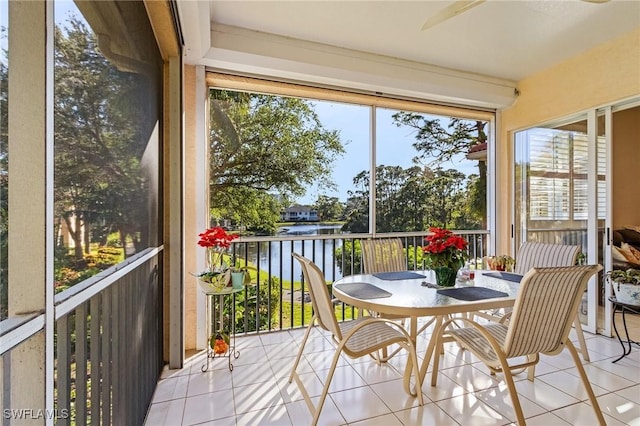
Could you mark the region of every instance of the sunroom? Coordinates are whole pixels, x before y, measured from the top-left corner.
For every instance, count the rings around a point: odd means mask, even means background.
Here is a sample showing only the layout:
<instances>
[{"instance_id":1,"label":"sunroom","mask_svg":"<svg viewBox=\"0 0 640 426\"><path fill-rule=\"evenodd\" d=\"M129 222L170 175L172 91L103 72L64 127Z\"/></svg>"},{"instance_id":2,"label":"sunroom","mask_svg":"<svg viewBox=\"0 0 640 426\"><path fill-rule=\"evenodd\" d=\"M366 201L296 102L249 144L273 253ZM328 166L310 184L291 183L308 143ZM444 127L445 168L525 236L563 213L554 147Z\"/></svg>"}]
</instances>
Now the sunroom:
<instances>
[{"instance_id":1,"label":"sunroom","mask_svg":"<svg viewBox=\"0 0 640 426\"><path fill-rule=\"evenodd\" d=\"M473 243L472 258L515 253L524 240L580 245L588 263L614 268L616 230L627 239L640 225L640 192L633 171L640 158L640 3L612 0L608 2L242 2L196 1L0 2L2 21L2 205L0 319L3 418L11 422L136 424L220 422L224 424L307 424L311 419L297 392L282 384L313 308L292 286L301 277L289 253L300 251L321 266L329 282L360 270L346 251L366 238L400 237L415 259L430 226L450 227ZM320 423L443 424L477 420L500 425L515 421L500 381L480 371L468 354L450 351L444 362L465 365L462 377L446 371L436 392L424 384L425 407L395 391L402 365L394 359L379 372L364 359L344 366L343 383L330 393L331 403ZM208 343L206 300L193 274L205 268L205 252L197 243L199 233L216 224L241 234L228 253L253 267L244 295L232 299L242 316L236 335L241 353L232 372L225 361L212 360L212 370L200 371ZM612 328L611 289L601 277L590 281L579 311L591 356L587 369L608 422L630 424L640 418L638 350L613 365L621 350ZM255 112L260 102L282 121L293 117L276 111L307 111L297 118L317 117L323 137L310 144L318 155L307 164L303 131L276 139L285 158L268 170L251 163L258 185L238 179L234 190L219 189L232 179L223 156L246 148L247 135L259 121L238 121L244 108ZM575 372L560 359L538 370L534 388L520 384L530 424L594 421L585 396L573 388ZM427 162L418 134L428 125L445 133L467 128L466 144L445 166ZM429 195L447 188L447 209L457 212L442 219L437 211L410 205L423 186ZM308 367L322 376L326 337L318 334ZM481 189L479 215L468 214L470 174ZM288 160L287 186L272 192L267 184ZM345 186L339 192L320 184L301 163ZM329 213L318 203L336 197L353 215ZM412 214L394 222L393 202ZM316 219L340 219L320 233ZM284 132L275 120L259 129ZM345 304L340 320L349 320L355 312ZM417 174L421 179L405 187L398 182ZM274 209L271 203L279 196L288 202ZM408 198L392 198L392 187ZM627 315L632 336L638 328ZM368 398L382 403L353 404ZM449 179L438 188L434 177Z\"/></svg>"}]
</instances>

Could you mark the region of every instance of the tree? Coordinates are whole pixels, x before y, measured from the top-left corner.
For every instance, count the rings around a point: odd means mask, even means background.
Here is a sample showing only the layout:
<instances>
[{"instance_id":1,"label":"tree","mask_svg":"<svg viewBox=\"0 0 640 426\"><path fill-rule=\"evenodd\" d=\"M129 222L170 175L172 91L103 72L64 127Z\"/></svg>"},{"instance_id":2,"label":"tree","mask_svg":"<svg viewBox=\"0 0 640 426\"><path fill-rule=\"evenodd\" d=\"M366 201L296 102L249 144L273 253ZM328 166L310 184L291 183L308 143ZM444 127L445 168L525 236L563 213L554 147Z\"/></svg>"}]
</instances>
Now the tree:
<instances>
[{"instance_id":1,"label":"tree","mask_svg":"<svg viewBox=\"0 0 640 426\"><path fill-rule=\"evenodd\" d=\"M321 221L338 220L342 219L344 215L345 206L341 203L337 197L329 197L324 195L320 195L314 205L314 209L318 212L318 216Z\"/></svg>"},{"instance_id":2,"label":"tree","mask_svg":"<svg viewBox=\"0 0 640 426\"><path fill-rule=\"evenodd\" d=\"M462 229L475 222L473 216L469 213L466 183L466 175L453 169L448 170L413 167L406 169L396 166L380 166L376 167L376 232L421 231L433 226ZM350 197L347 203L348 216L342 230L354 233L368 232L369 186L369 175L367 171L361 171L354 179L354 185L363 189L350 192Z\"/></svg>"},{"instance_id":3,"label":"tree","mask_svg":"<svg viewBox=\"0 0 640 426\"><path fill-rule=\"evenodd\" d=\"M118 231L123 245L128 238L138 250L148 244L148 203L147 199L149 176L144 172L141 159L149 143L149 125L157 115L153 100L146 96L152 79L148 75L120 71L101 54L95 37L80 19L71 17L64 28L56 26L54 124L55 136L54 207L56 217L64 221L74 242L76 259L81 259L88 250L89 236L93 234L92 225L101 227L99 235L104 243L108 232Z\"/></svg>"},{"instance_id":4,"label":"tree","mask_svg":"<svg viewBox=\"0 0 640 426\"><path fill-rule=\"evenodd\" d=\"M459 229L464 212L461 202L464 198L464 183L466 176L462 173L452 169L448 170L436 169L427 183L427 191L430 195L427 201L430 207L429 216L429 227L433 226L438 227L455 229Z\"/></svg>"},{"instance_id":5,"label":"tree","mask_svg":"<svg viewBox=\"0 0 640 426\"><path fill-rule=\"evenodd\" d=\"M230 220L234 224L242 224L249 231L258 234L262 234L273 235L276 230L276 224L280 219L280 214L281 204L276 197L268 193L251 188L239 187L230 187L223 191L217 192L215 201L212 199L210 212L211 220L216 223L221 224L226 220Z\"/></svg>"},{"instance_id":6,"label":"tree","mask_svg":"<svg viewBox=\"0 0 640 426\"><path fill-rule=\"evenodd\" d=\"M235 92L224 90L211 90L210 95L210 154L209 158L210 174L210 202L212 210L234 216L239 223L247 226L257 214L262 216L265 211L257 210L255 201L259 194L269 194L273 199L285 202L292 197L303 195L310 184L316 183L322 188L332 188L336 185L330 179L331 165L336 156L343 154L344 150L337 131L325 129L320 122L310 102L303 99ZM245 198L235 205L233 213L226 207L236 188L245 188ZM260 206L273 208L268 215L279 214L285 203ZM268 227L264 222L261 227Z\"/></svg>"},{"instance_id":7,"label":"tree","mask_svg":"<svg viewBox=\"0 0 640 426\"><path fill-rule=\"evenodd\" d=\"M468 153L470 148L475 145L488 142L485 130L487 122L450 118L446 129L442 127L441 119L430 119L426 116L411 112L401 111L393 115L394 122L398 126L407 126L416 130L414 148L421 154L414 160L418 162L429 159L429 164L439 165L452 160L455 155ZM484 219L486 215L486 162L478 160L478 179L474 180L474 188L470 202L473 214Z\"/></svg>"},{"instance_id":8,"label":"tree","mask_svg":"<svg viewBox=\"0 0 640 426\"><path fill-rule=\"evenodd\" d=\"M353 178L354 190L349 190L346 206L346 219L345 223L342 227L342 232L357 233L364 233L369 232L369 191L370 181L368 171L362 171Z\"/></svg>"}]
</instances>

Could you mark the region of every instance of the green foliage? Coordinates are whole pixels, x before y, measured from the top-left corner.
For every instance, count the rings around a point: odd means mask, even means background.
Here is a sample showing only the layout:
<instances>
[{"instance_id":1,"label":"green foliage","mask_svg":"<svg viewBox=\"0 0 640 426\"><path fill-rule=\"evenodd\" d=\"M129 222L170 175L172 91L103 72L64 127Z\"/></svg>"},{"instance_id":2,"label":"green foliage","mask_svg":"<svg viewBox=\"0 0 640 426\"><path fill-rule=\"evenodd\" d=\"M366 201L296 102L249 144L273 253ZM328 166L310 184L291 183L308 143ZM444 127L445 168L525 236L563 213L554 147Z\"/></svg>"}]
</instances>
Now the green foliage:
<instances>
[{"instance_id":1,"label":"green foliage","mask_svg":"<svg viewBox=\"0 0 640 426\"><path fill-rule=\"evenodd\" d=\"M124 251L122 247L100 247L94 252L84 255L82 259L77 259L74 255L70 255L68 249L59 245L54 254L55 258L54 265L54 273L55 291L59 292L68 288L98 273L102 270L106 269L121 262L124 258Z\"/></svg>"},{"instance_id":2,"label":"green foliage","mask_svg":"<svg viewBox=\"0 0 640 426\"><path fill-rule=\"evenodd\" d=\"M410 245L405 249L406 253L408 266L408 269L413 270L421 270L428 269L426 262L426 258L422 249L421 246L415 247Z\"/></svg>"},{"instance_id":3,"label":"green foliage","mask_svg":"<svg viewBox=\"0 0 640 426\"><path fill-rule=\"evenodd\" d=\"M336 265L343 276L345 276L362 273L362 255L361 244L359 240L345 240L342 246L335 249L334 254L335 252L334 258Z\"/></svg>"},{"instance_id":4,"label":"green foliage","mask_svg":"<svg viewBox=\"0 0 640 426\"><path fill-rule=\"evenodd\" d=\"M106 269L122 261L124 257L124 252L122 248L108 247L99 247L95 255L91 254L85 256L85 260L89 268L95 267L99 269Z\"/></svg>"},{"instance_id":5,"label":"green foliage","mask_svg":"<svg viewBox=\"0 0 640 426\"><path fill-rule=\"evenodd\" d=\"M342 232L352 233L369 232L369 197L361 191L348 191L349 195L346 205L346 218L345 222L341 228Z\"/></svg>"},{"instance_id":6,"label":"green foliage","mask_svg":"<svg viewBox=\"0 0 640 426\"><path fill-rule=\"evenodd\" d=\"M376 232L421 231L433 226L455 229L472 229L481 227L477 217L469 209L468 193L465 186L466 176L462 173L452 169L448 170L413 167L407 169L397 166L381 166L376 167ZM369 232L368 216L369 206L369 173L363 170L354 179L354 186L359 189L350 192L350 197L347 204L347 218L342 230L351 233L362 233Z\"/></svg>"},{"instance_id":7,"label":"green foliage","mask_svg":"<svg viewBox=\"0 0 640 426\"><path fill-rule=\"evenodd\" d=\"M122 242L119 239L115 238L111 238L107 240L106 246L109 247L121 247L123 246Z\"/></svg>"},{"instance_id":8,"label":"green foliage","mask_svg":"<svg viewBox=\"0 0 640 426\"><path fill-rule=\"evenodd\" d=\"M147 195L150 176L143 171L141 159L149 143L149 136L157 116L154 100L149 98L149 86L153 73L123 72L103 56L92 31L79 19L71 16L63 29L57 26L55 30L55 101L54 105L55 161L54 209L59 224L65 224L74 243L74 254L78 261L82 259L86 242L83 235L91 234L94 242L105 244L107 236L114 231L120 232L122 241L128 239L137 249L148 246L148 202Z\"/></svg>"},{"instance_id":9,"label":"green foliage","mask_svg":"<svg viewBox=\"0 0 640 426\"><path fill-rule=\"evenodd\" d=\"M295 98L217 90L211 90L210 95L210 153L209 157L210 179L210 200L212 216L217 219L229 219L257 232L266 233L274 231L281 210L291 197L303 195L307 187L315 183L321 188L331 188L335 186L330 177L333 160L344 152L338 132L325 129L320 122L310 101Z\"/></svg>"},{"instance_id":10,"label":"green foliage","mask_svg":"<svg viewBox=\"0 0 640 426\"><path fill-rule=\"evenodd\" d=\"M319 219L322 221L336 220L340 220L344 218L345 206L341 203L337 197L329 197L324 195L320 195L314 205L313 208L317 211Z\"/></svg>"},{"instance_id":11,"label":"green foliage","mask_svg":"<svg viewBox=\"0 0 640 426\"><path fill-rule=\"evenodd\" d=\"M100 272L100 269L96 267L90 268L83 268L80 270L73 269L68 267L63 267L54 271L54 287L56 293L60 292Z\"/></svg>"},{"instance_id":12,"label":"green foliage","mask_svg":"<svg viewBox=\"0 0 640 426\"><path fill-rule=\"evenodd\" d=\"M413 146L420 154L414 159L415 163L436 158L427 165L439 167L443 164L449 162L458 154L466 154L475 145L488 142L485 130L487 123L483 121L464 120L457 118L450 118L446 129L442 127L441 119L431 119L430 116L409 112L402 111L393 115L394 123L399 127L405 126L415 130L415 141ZM473 190L469 192L470 200L469 205L471 209L470 214L477 218L484 218L486 214L486 185L487 181L486 162L478 161L478 178L472 182ZM434 224L434 226L448 227L446 223ZM463 228L455 227L459 229L468 229L467 227Z\"/></svg>"},{"instance_id":13,"label":"green foliage","mask_svg":"<svg viewBox=\"0 0 640 426\"><path fill-rule=\"evenodd\" d=\"M281 300L280 293L280 280L276 277L272 277L259 285L259 288L253 285L245 287L245 291L236 293L237 306L235 319L236 323L236 332L251 332L268 329L268 325L272 323L278 312ZM225 311L227 318L230 313L231 305L231 298L225 298Z\"/></svg>"},{"instance_id":14,"label":"green foliage","mask_svg":"<svg viewBox=\"0 0 640 426\"><path fill-rule=\"evenodd\" d=\"M607 274L607 278L613 283L624 283L629 284L640 285L640 270L631 268L627 269L622 269L609 271Z\"/></svg>"},{"instance_id":15,"label":"green foliage","mask_svg":"<svg viewBox=\"0 0 640 426\"><path fill-rule=\"evenodd\" d=\"M225 219L229 220L236 225L243 225L247 231L257 234L273 235L277 228L276 224L280 219L280 212L282 205L275 197L263 191L255 189L243 187L230 187L225 190L217 193L216 198L210 201L211 208L210 215L213 221L217 223L222 223Z\"/></svg>"}]
</instances>

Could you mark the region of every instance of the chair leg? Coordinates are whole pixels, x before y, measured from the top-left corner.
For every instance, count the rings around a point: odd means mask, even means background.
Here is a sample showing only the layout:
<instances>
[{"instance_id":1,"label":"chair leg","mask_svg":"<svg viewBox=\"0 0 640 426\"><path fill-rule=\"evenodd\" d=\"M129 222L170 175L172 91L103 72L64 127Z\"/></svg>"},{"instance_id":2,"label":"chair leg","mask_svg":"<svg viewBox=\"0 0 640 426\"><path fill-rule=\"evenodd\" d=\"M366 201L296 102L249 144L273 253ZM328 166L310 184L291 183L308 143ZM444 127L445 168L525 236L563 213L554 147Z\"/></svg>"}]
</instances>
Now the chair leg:
<instances>
[{"instance_id":1,"label":"chair leg","mask_svg":"<svg viewBox=\"0 0 640 426\"><path fill-rule=\"evenodd\" d=\"M503 371L505 380L509 391L513 406L513 408L517 418L517 423L522 426L526 424L525 419L519 399L513 378L512 372L509 368L508 364L505 359L501 359L501 367Z\"/></svg>"},{"instance_id":2,"label":"chair leg","mask_svg":"<svg viewBox=\"0 0 640 426\"><path fill-rule=\"evenodd\" d=\"M579 343L579 347L582 357L584 361L589 362L590 360L589 355L584 336L584 333L582 329L580 320L577 314L574 320L574 325L575 331L577 335Z\"/></svg>"},{"instance_id":3,"label":"chair leg","mask_svg":"<svg viewBox=\"0 0 640 426\"><path fill-rule=\"evenodd\" d=\"M374 353L369 354L370 357L375 360L377 364L385 363L387 362L396 354L401 350L402 350L402 347L398 347L394 349L390 354L388 351L389 346L384 348Z\"/></svg>"},{"instance_id":4,"label":"chair leg","mask_svg":"<svg viewBox=\"0 0 640 426\"><path fill-rule=\"evenodd\" d=\"M571 354L584 386L588 394L590 402L598 420L599 424L602 426L606 425L605 420L595 395L589 381L577 351L574 345L567 339L566 346L569 350Z\"/></svg>"},{"instance_id":5,"label":"chair leg","mask_svg":"<svg viewBox=\"0 0 640 426\"><path fill-rule=\"evenodd\" d=\"M445 331L439 329L443 327L439 327L438 329L434 330L434 333L437 333L434 349L433 358L432 376L431 381L431 386L437 386L437 376L439 364L440 352L439 350L440 346L443 346L442 340L443 338L442 333ZM433 339L433 333L431 338Z\"/></svg>"},{"instance_id":6,"label":"chair leg","mask_svg":"<svg viewBox=\"0 0 640 426\"><path fill-rule=\"evenodd\" d=\"M315 408L314 416L312 423L313 426L317 425L324 403L326 399L331 382L337 363L342 352L342 346L334 354L332 362L331 367L325 380L325 384L319 401Z\"/></svg>"},{"instance_id":7,"label":"chair leg","mask_svg":"<svg viewBox=\"0 0 640 426\"><path fill-rule=\"evenodd\" d=\"M409 352L410 352L409 356L413 361L413 372L415 376L415 384L416 394L420 406L424 405L422 390L422 383L420 377L419 367L417 355L416 351L415 346L409 348ZM407 369L409 366L407 363Z\"/></svg>"},{"instance_id":8,"label":"chair leg","mask_svg":"<svg viewBox=\"0 0 640 426\"><path fill-rule=\"evenodd\" d=\"M534 381L535 373L535 364L528 367L527 372L527 377L529 381ZM527 355L528 361L532 361L532 359L531 358L535 355Z\"/></svg>"},{"instance_id":9,"label":"chair leg","mask_svg":"<svg viewBox=\"0 0 640 426\"><path fill-rule=\"evenodd\" d=\"M301 344L295 361L292 368L288 381L290 383L292 383L296 369L302 356L305 345L307 340L314 325L315 319L315 315L311 321L306 331Z\"/></svg>"}]
</instances>

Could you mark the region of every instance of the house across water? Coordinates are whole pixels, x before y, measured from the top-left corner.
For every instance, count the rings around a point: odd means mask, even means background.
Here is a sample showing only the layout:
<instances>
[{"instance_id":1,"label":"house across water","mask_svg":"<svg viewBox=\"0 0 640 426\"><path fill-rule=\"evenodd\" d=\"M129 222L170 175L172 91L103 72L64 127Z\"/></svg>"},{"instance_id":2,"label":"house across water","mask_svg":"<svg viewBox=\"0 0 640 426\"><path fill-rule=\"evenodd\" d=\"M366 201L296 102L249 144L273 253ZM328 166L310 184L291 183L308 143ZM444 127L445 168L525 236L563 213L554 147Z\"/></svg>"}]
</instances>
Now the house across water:
<instances>
[{"instance_id":1,"label":"house across water","mask_svg":"<svg viewBox=\"0 0 640 426\"><path fill-rule=\"evenodd\" d=\"M296 221L297 222L303 221L308 222L315 222L319 221L318 213L311 206L303 205L297 205L297 204L286 208L285 210L281 212L281 220L284 222Z\"/></svg>"}]
</instances>

